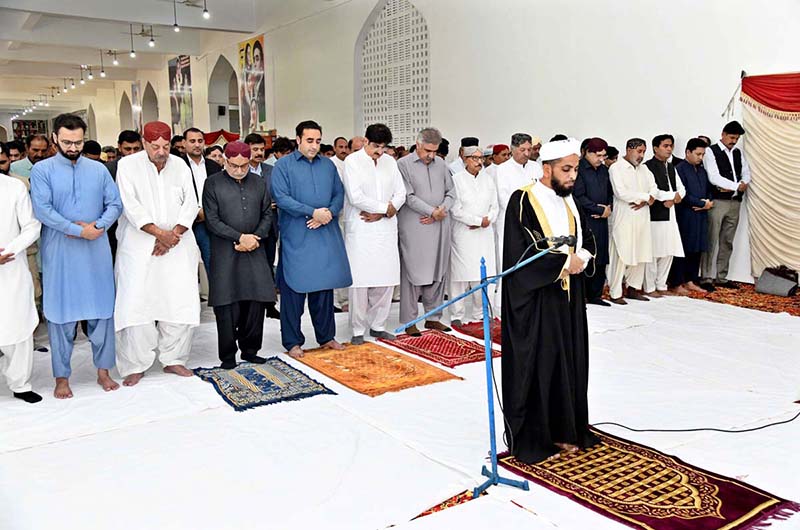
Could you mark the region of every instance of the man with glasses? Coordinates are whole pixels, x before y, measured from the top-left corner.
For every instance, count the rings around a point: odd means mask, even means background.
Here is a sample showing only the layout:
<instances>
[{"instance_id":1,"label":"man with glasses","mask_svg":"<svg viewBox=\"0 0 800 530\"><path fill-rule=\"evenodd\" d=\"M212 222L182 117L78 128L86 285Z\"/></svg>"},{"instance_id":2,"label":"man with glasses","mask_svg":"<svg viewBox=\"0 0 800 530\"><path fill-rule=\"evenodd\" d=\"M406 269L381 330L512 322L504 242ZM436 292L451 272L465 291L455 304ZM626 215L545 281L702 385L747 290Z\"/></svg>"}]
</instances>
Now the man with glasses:
<instances>
[{"instance_id":1,"label":"man with glasses","mask_svg":"<svg viewBox=\"0 0 800 530\"><path fill-rule=\"evenodd\" d=\"M385 124L371 124L366 130L367 144L360 150L347 157L344 163L343 182L346 194L344 212L345 242L353 280L349 290L349 314L353 337L351 344L363 344L366 331L374 338L394 339L384 328L389 315L394 287L400 283L400 265L396 213L405 204L406 192L401 175L393 158L384 152L393 139L390 129Z\"/></svg>"},{"instance_id":2,"label":"man with glasses","mask_svg":"<svg viewBox=\"0 0 800 530\"><path fill-rule=\"evenodd\" d=\"M418 133L415 152L400 160L398 166L406 187L406 203L398 213L401 271L400 321L405 323L415 319L418 314L418 301L421 296L426 313L443 303L450 265L451 243L451 230L450 211L455 201L455 190L446 163L438 155L443 140L440 132L434 128L425 128ZM440 322L442 315L440 311L428 318L424 328L450 332L450 328ZM408 335L417 336L422 335L415 325L407 329Z\"/></svg>"},{"instance_id":3,"label":"man with glasses","mask_svg":"<svg viewBox=\"0 0 800 530\"><path fill-rule=\"evenodd\" d=\"M452 176L456 199L452 209L453 223L451 264L450 275L450 294L451 298L466 292L480 282L480 259L485 257L487 276L496 274L495 244L493 224L496 220L499 209L495 184L490 174L482 169L484 158L480 146L468 146L463 148L462 152L466 168ZM465 299L451 305L451 325L459 326L465 314ZM470 296L472 305L471 320L477 321L482 319L481 291L477 291ZM494 289L491 285L488 292L490 299L494 294Z\"/></svg>"},{"instance_id":4,"label":"man with glasses","mask_svg":"<svg viewBox=\"0 0 800 530\"><path fill-rule=\"evenodd\" d=\"M577 177L574 185L573 196L586 215L587 225L595 239L596 253L593 264L588 266L585 271L585 291L587 303L602 306L611 306L601 299L606 280L606 267L609 262L608 220L610 216L613 203L613 190L611 186L608 170L604 163L607 144L602 138L591 138L587 143L584 157L580 160Z\"/></svg>"},{"instance_id":5,"label":"man with glasses","mask_svg":"<svg viewBox=\"0 0 800 530\"><path fill-rule=\"evenodd\" d=\"M502 262L503 250L503 238L506 212L511 195L517 190L538 181L542 174L542 165L530 161L534 138L530 135L525 133L515 133L511 139L511 158L499 166L496 171L496 183L498 196L499 212L496 224L497 238L497 262ZM495 312L496 316L501 316L502 290L502 283L498 283L495 299Z\"/></svg>"},{"instance_id":6,"label":"man with glasses","mask_svg":"<svg viewBox=\"0 0 800 530\"><path fill-rule=\"evenodd\" d=\"M28 137L25 143L27 156L12 163L10 167L10 173L14 175L26 178L30 177L33 165L42 160L48 157L48 153L50 146L48 137L44 134L36 134Z\"/></svg>"},{"instance_id":7,"label":"man with glasses","mask_svg":"<svg viewBox=\"0 0 800 530\"><path fill-rule=\"evenodd\" d=\"M70 114L62 114L55 118L53 138L59 154L34 165L31 174L31 194L34 213L42 223L41 244L44 298L43 305L51 345L53 374L56 379L55 398L64 399L73 397L69 382L74 337L77 323L86 320L89 339L91 343L98 384L106 391L116 390L119 386L108 374L115 363L114 314L115 292L111 253L106 230L120 216L122 205L118 188L103 164L81 156L87 124L80 117Z\"/></svg>"},{"instance_id":8,"label":"man with glasses","mask_svg":"<svg viewBox=\"0 0 800 530\"><path fill-rule=\"evenodd\" d=\"M117 179L124 206L118 229L119 241L116 264L117 296L115 311L118 368L125 386L136 385L158 357L166 372L190 378L194 373L185 366L189 358L193 328L199 325L200 305L198 278L198 264L200 253L191 228L198 212L198 205L194 190L191 171L181 159L170 154L170 128L165 122L148 122L143 129L144 151L122 158L119 163Z\"/></svg>"},{"instance_id":9,"label":"man with glasses","mask_svg":"<svg viewBox=\"0 0 800 530\"><path fill-rule=\"evenodd\" d=\"M209 306L213 307L216 320L218 336L218 352L223 370L236 367L236 354L239 350L243 361L262 364L267 360L256 355L261 348L266 304L275 302L276 294L266 254L260 247L268 235L272 221L271 196L264 179L250 171L251 146L239 140L225 145L225 169L209 177L204 185L203 204L211 247L211 274L209 280Z\"/></svg>"}]
</instances>

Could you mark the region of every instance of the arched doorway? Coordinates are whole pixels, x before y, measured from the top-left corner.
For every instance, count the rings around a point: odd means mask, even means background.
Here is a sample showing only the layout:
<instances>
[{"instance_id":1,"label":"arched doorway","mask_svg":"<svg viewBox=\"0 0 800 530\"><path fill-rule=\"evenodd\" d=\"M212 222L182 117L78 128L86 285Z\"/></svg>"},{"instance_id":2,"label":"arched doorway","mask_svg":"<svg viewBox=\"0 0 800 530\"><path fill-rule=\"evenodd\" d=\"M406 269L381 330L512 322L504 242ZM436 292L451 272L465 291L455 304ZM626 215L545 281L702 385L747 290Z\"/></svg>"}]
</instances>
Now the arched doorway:
<instances>
[{"instance_id":1,"label":"arched doorway","mask_svg":"<svg viewBox=\"0 0 800 530\"><path fill-rule=\"evenodd\" d=\"M142 111L143 123L146 123L158 120L158 100L155 91L149 81L144 91L142 102Z\"/></svg>"},{"instance_id":2,"label":"arched doorway","mask_svg":"<svg viewBox=\"0 0 800 530\"><path fill-rule=\"evenodd\" d=\"M120 104L119 108L120 126L120 130L130 130L134 129L133 123L132 112L132 108L130 100L127 93L123 93Z\"/></svg>"},{"instance_id":3,"label":"arched doorway","mask_svg":"<svg viewBox=\"0 0 800 530\"><path fill-rule=\"evenodd\" d=\"M88 129L87 132L87 137L93 140L97 140L98 134L97 136L96 119L95 113L91 104L90 104L87 111L87 125Z\"/></svg>"},{"instance_id":4,"label":"arched doorway","mask_svg":"<svg viewBox=\"0 0 800 530\"><path fill-rule=\"evenodd\" d=\"M211 131L222 129L238 133L240 131L238 99L238 81L235 71L230 63L224 56L220 55L209 79L208 92L210 127Z\"/></svg>"}]
</instances>

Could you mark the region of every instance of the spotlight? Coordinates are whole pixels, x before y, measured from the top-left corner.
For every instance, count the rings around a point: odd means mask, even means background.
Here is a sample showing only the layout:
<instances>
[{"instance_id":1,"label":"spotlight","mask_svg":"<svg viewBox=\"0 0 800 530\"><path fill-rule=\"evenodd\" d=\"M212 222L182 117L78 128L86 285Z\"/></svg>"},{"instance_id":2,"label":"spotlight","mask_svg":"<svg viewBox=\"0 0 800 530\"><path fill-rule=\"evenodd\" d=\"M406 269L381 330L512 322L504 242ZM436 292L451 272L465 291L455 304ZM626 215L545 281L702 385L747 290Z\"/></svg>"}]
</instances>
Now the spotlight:
<instances>
[{"instance_id":1,"label":"spotlight","mask_svg":"<svg viewBox=\"0 0 800 530\"><path fill-rule=\"evenodd\" d=\"M152 48L155 47L155 41L152 36L148 42L148 46Z\"/></svg>"},{"instance_id":2,"label":"spotlight","mask_svg":"<svg viewBox=\"0 0 800 530\"><path fill-rule=\"evenodd\" d=\"M136 58L136 54L134 50L132 49L130 52L129 56L132 58Z\"/></svg>"},{"instance_id":3,"label":"spotlight","mask_svg":"<svg viewBox=\"0 0 800 530\"><path fill-rule=\"evenodd\" d=\"M176 33L180 32L180 28L178 24L176 22L173 26L173 29Z\"/></svg>"},{"instance_id":4,"label":"spotlight","mask_svg":"<svg viewBox=\"0 0 800 530\"><path fill-rule=\"evenodd\" d=\"M210 14L207 8L207 0L204 0L203 5L203 12L202 14L203 18L207 20L210 19Z\"/></svg>"}]
</instances>

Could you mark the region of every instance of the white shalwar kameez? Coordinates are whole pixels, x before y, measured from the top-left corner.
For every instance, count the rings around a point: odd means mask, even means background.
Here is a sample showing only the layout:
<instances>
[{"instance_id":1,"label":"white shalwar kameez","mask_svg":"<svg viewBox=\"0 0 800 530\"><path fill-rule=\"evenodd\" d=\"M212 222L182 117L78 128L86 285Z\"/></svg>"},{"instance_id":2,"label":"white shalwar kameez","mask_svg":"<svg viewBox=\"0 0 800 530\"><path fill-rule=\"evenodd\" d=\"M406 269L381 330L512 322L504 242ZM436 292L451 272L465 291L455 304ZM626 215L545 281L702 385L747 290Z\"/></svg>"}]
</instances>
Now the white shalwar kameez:
<instances>
[{"instance_id":1,"label":"white shalwar kameez","mask_svg":"<svg viewBox=\"0 0 800 530\"><path fill-rule=\"evenodd\" d=\"M197 266L200 254L191 228L198 208L189 167L178 157L171 155L160 173L149 159L145 150L121 159L118 166L117 179L123 204L123 211L117 232L118 242L115 273L117 290L115 309L115 324L117 344L117 366L122 376L145 372L157 358L163 366L185 365L190 353L192 329L199 325L200 305ZM164 230L172 230L177 224L187 228L178 244L163 256L152 256L156 238L140 229L151 223Z\"/></svg>"},{"instance_id":2,"label":"white shalwar kameez","mask_svg":"<svg viewBox=\"0 0 800 530\"><path fill-rule=\"evenodd\" d=\"M645 266L644 289L646 293L651 293L656 290L664 291L668 289L668 277L674 257L684 257L684 252L676 215L675 204L669 210L669 221L651 221L652 244L653 250L653 260ZM659 195L655 198L661 201L674 200L676 191L682 199L686 196L686 190L680 177L676 174L676 189L672 189L671 183L667 180L670 190L659 190Z\"/></svg>"},{"instance_id":3,"label":"white shalwar kameez","mask_svg":"<svg viewBox=\"0 0 800 530\"><path fill-rule=\"evenodd\" d=\"M533 162L528 161L523 165L516 162L513 157L498 166L494 172L496 182L499 210L497 219L495 223L496 261L498 269L502 270L504 225L507 206L512 194L517 190L538 181L542 176L542 166ZM497 286L495 298L495 316L501 316L502 280Z\"/></svg>"},{"instance_id":4,"label":"white shalwar kameez","mask_svg":"<svg viewBox=\"0 0 800 530\"><path fill-rule=\"evenodd\" d=\"M397 211L405 204L406 190L395 160L387 154L382 154L376 162L362 149L346 157L343 179L346 196L344 208L344 227L345 241L353 282L349 290L349 317L354 336L363 336L367 330L385 331L385 325L389 315L394 287L400 283L400 267L397 216L386 217L374 222L365 222L360 216L361 212L386 214L390 202Z\"/></svg>"},{"instance_id":5,"label":"white shalwar kameez","mask_svg":"<svg viewBox=\"0 0 800 530\"><path fill-rule=\"evenodd\" d=\"M26 187L21 180L0 174L0 250L0 254L14 256L13 260L0 266L0 290L3 294L3 300L0 304L0 374L4 375L10 390L16 393L32 391L30 382L33 363L33 333L39 322L35 305L33 284L26 254L26 249L40 237L41 223L33 217L31 200Z\"/></svg>"},{"instance_id":6,"label":"white shalwar kameez","mask_svg":"<svg viewBox=\"0 0 800 530\"><path fill-rule=\"evenodd\" d=\"M476 177L464 170L452 176L456 192L456 200L451 211L454 221L453 225L450 273L450 295L451 299L480 284L480 266L481 258L485 258L487 277L496 274L495 244L494 227L499 211L496 188L491 174L485 170L481 170ZM469 297L472 305L471 321L482 320L482 291L477 291ZM451 320L463 320L466 311L465 304L466 298L452 304L450 311ZM489 300L493 301L494 285L489 285L488 290ZM489 227L481 227L484 216L489 218ZM480 228L471 229L472 225Z\"/></svg>"}]
</instances>

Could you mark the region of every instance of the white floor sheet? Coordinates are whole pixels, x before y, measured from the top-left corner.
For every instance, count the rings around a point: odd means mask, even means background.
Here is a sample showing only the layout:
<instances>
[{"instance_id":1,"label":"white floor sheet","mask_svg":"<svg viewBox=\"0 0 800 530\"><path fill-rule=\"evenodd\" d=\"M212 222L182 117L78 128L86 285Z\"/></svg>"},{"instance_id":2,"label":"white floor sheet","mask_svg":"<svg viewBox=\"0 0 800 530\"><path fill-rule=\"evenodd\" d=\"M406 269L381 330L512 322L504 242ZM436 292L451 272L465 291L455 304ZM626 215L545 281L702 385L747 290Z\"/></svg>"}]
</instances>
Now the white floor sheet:
<instances>
[{"instance_id":1,"label":"white floor sheet","mask_svg":"<svg viewBox=\"0 0 800 530\"><path fill-rule=\"evenodd\" d=\"M624 527L538 486L525 493L508 487L493 487L487 497L411 522L412 516L456 493L482 482L480 471L488 451L485 375L482 363L457 367L450 371L464 378L370 398L356 393L282 354L278 322L267 320L262 355L277 355L338 393L237 412L224 403L210 384L151 370L138 386L106 394L95 383L88 343L80 341L73 357L73 399L59 402L53 398L49 353L36 353L34 389L46 395L42 403L31 406L11 398L8 389L0 382L0 530L113 528L119 530L147 528L206 530L285 528L383 529L391 525L405 529L452 528L619 528ZM749 427L790 418L800 407L792 402L800 398L800 319L682 298L668 298L607 308L589 307L591 351L590 410L592 422L612 421L639 428ZM800 501L799 421L747 434L697 433L636 433L609 426L600 428L677 456L697 466L740 479L778 495ZM191 367L217 364L214 317L207 308L195 337ZM349 340L347 314L337 315L338 339ZM772 523L776 529L800 528L800 515L790 521ZM306 314L303 328L313 348L313 332ZM498 407L497 434L502 441L502 418ZM397 322L397 307L394 303L390 326ZM496 377L500 382L500 361L495 359Z\"/></svg>"}]
</instances>

